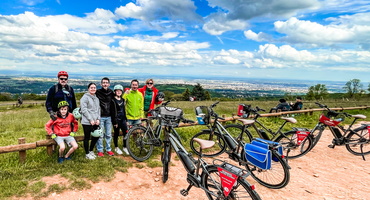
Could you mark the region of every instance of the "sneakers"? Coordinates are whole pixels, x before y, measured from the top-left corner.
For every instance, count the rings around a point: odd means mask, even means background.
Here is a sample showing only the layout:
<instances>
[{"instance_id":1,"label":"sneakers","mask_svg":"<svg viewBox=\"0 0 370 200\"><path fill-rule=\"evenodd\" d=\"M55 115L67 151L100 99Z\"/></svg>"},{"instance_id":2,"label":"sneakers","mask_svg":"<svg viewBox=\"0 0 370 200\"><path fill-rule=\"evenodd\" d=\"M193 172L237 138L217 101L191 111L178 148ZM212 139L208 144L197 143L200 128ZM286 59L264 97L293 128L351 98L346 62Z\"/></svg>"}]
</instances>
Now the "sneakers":
<instances>
[{"instance_id":1,"label":"sneakers","mask_svg":"<svg viewBox=\"0 0 370 200\"><path fill-rule=\"evenodd\" d=\"M96 156L93 151L90 151L89 153L91 156L91 158L92 156L95 160Z\"/></svg>"},{"instance_id":2,"label":"sneakers","mask_svg":"<svg viewBox=\"0 0 370 200\"><path fill-rule=\"evenodd\" d=\"M114 156L114 153L111 151L107 151L107 154L110 156Z\"/></svg>"},{"instance_id":3,"label":"sneakers","mask_svg":"<svg viewBox=\"0 0 370 200\"><path fill-rule=\"evenodd\" d=\"M129 155L129 153L126 147L124 147L123 150L126 155Z\"/></svg>"},{"instance_id":4,"label":"sneakers","mask_svg":"<svg viewBox=\"0 0 370 200\"><path fill-rule=\"evenodd\" d=\"M103 157L104 156L103 152L98 152L97 156L98 154L98 157Z\"/></svg>"},{"instance_id":5,"label":"sneakers","mask_svg":"<svg viewBox=\"0 0 370 200\"><path fill-rule=\"evenodd\" d=\"M86 154L86 159L93 160L96 158L90 153L88 154Z\"/></svg>"},{"instance_id":6,"label":"sneakers","mask_svg":"<svg viewBox=\"0 0 370 200\"><path fill-rule=\"evenodd\" d=\"M71 160L73 158L70 157L68 157L63 159L67 160Z\"/></svg>"},{"instance_id":7,"label":"sneakers","mask_svg":"<svg viewBox=\"0 0 370 200\"><path fill-rule=\"evenodd\" d=\"M115 151L118 155L122 155L124 153L118 148L120 147L116 147L115 150Z\"/></svg>"},{"instance_id":8,"label":"sneakers","mask_svg":"<svg viewBox=\"0 0 370 200\"><path fill-rule=\"evenodd\" d=\"M63 157L58 157L58 163L63 163L64 159Z\"/></svg>"}]
</instances>

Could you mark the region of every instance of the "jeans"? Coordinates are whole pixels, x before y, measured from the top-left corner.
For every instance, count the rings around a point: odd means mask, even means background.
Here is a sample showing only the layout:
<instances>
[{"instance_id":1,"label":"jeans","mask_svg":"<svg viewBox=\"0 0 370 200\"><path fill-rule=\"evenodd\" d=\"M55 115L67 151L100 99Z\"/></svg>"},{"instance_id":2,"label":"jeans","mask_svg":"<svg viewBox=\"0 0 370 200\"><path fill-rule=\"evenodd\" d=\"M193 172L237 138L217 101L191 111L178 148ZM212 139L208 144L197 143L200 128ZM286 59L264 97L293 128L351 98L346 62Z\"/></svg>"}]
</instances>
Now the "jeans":
<instances>
[{"instance_id":1,"label":"jeans","mask_svg":"<svg viewBox=\"0 0 370 200\"><path fill-rule=\"evenodd\" d=\"M130 127L130 125L134 125L141 124L141 120L140 119L136 120L129 120L128 118L127 123Z\"/></svg>"},{"instance_id":2,"label":"jeans","mask_svg":"<svg viewBox=\"0 0 370 200\"><path fill-rule=\"evenodd\" d=\"M104 129L104 133L102 137L100 137L97 143L97 148L98 152L103 152L104 147L103 146L103 137L105 140L105 144L106 144L105 148L107 152L110 151L111 151L111 147L112 131L112 126L111 117L101 117L100 122L100 126L103 131Z\"/></svg>"}]
</instances>

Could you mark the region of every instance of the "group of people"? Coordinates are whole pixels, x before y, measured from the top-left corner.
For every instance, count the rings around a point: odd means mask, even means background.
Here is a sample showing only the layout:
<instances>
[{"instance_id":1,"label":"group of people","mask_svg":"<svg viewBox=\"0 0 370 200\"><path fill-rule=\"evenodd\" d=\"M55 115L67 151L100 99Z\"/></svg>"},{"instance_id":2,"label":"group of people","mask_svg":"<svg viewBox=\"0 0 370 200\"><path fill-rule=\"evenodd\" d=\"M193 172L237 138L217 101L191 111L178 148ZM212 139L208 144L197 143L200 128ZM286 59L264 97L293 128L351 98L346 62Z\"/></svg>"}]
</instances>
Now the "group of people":
<instances>
[{"instance_id":1,"label":"group of people","mask_svg":"<svg viewBox=\"0 0 370 200\"><path fill-rule=\"evenodd\" d=\"M290 111L301 110L303 106L302 99L299 95L297 98L296 96L296 102L294 103L291 102L290 104L286 102L286 100L285 99L281 99L279 100L279 104L275 107L271 108L270 113L275 112L279 111L277 110L284 111Z\"/></svg>"},{"instance_id":2,"label":"group of people","mask_svg":"<svg viewBox=\"0 0 370 200\"><path fill-rule=\"evenodd\" d=\"M76 98L73 88L68 85L69 74L65 71L60 71L57 76L59 82L51 87L48 92L46 102L46 109L49 114L51 119L46 123L45 128L48 134L55 140L59 147L58 163L71 159L71 155L78 147L77 143L74 137L78 129L78 124L77 119L81 117L81 123L83 128L84 136L83 145L87 159L94 160L97 156L101 157L104 156L104 148L106 154L110 156L115 155L111 148L112 130L113 126L113 142L115 147L114 151L118 154L129 154L126 146L125 136L129 125L141 124L141 119L149 114L148 111L154 109L155 105L161 104L165 95L155 88L153 79L148 79L144 87L139 88L139 81L135 79L131 81L130 88L124 89L122 85L118 84L114 86L113 90L110 89L110 79L106 77L101 79L101 88L97 90L97 85L93 83L88 84L87 88L88 92L84 94L80 100L80 108L77 108ZM122 151L118 145L118 137L121 130L123 134L123 146ZM71 147L65 155L64 153L66 148L65 143ZM96 145L97 155L93 152Z\"/></svg>"}]
</instances>

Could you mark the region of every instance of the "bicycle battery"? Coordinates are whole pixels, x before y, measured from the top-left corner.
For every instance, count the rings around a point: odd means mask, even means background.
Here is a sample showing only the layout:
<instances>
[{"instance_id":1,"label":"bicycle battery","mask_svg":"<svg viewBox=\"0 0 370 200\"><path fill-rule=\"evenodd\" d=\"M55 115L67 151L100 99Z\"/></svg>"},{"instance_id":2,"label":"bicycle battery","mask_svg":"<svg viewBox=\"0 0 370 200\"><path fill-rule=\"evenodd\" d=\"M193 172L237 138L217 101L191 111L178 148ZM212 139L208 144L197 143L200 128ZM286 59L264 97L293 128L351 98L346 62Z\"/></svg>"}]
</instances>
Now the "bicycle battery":
<instances>
[{"instance_id":1,"label":"bicycle battery","mask_svg":"<svg viewBox=\"0 0 370 200\"><path fill-rule=\"evenodd\" d=\"M186 153L181 150L179 150L178 153L179 156L188 173L189 173L193 174L195 171L195 167L192 161Z\"/></svg>"},{"instance_id":2,"label":"bicycle battery","mask_svg":"<svg viewBox=\"0 0 370 200\"><path fill-rule=\"evenodd\" d=\"M340 131L337 127L332 127L332 129L334 133L337 138L341 138L342 136L341 132Z\"/></svg>"},{"instance_id":3,"label":"bicycle battery","mask_svg":"<svg viewBox=\"0 0 370 200\"><path fill-rule=\"evenodd\" d=\"M230 148L231 150L235 150L237 146L237 145L232 139L229 135L224 135L225 140Z\"/></svg>"}]
</instances>

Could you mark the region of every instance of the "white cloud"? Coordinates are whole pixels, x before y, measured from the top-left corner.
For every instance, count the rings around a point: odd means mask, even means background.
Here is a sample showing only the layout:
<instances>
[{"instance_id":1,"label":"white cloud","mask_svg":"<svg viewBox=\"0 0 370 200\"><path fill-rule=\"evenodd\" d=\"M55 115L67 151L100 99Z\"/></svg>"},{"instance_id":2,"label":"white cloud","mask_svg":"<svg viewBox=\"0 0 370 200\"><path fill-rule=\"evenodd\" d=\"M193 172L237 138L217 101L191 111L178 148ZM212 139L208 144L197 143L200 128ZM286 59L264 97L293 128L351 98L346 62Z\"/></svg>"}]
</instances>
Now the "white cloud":
<instances>
[{"instance_id":1,"label":"white cloud","mask_svg":"<svg viewBox=\"0 0 370 200\"><path fill-rule=\"evenodd\" d=\"M226 19L226 15L224 14L216 14L208 16L209 20L204 24L203 29L203 30L212 35L220 35L227 31L234 30L244 30L247 26L248 25L246 21L242 20L230 20Z\"/></svg>"}]
</instances>

